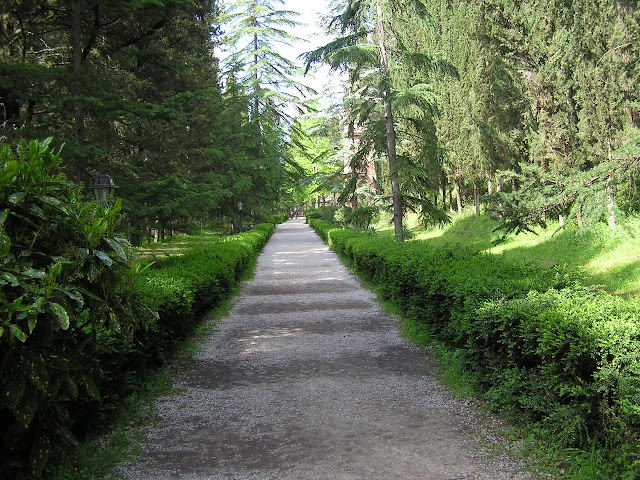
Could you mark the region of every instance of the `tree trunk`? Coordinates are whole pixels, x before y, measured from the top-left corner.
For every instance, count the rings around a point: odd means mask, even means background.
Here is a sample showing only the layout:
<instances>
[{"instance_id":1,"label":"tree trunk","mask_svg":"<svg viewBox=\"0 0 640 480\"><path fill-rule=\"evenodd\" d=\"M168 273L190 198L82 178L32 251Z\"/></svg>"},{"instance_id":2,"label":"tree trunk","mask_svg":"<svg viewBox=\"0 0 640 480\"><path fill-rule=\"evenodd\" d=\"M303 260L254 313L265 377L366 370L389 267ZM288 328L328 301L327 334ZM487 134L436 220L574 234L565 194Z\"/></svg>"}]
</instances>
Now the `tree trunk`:
<instances>
[{"instance_id":1,"label":"tree trunk","mask_svg":"<svg viewBox=\"0 0 640 480\"><path fill-rule=\"evenodd\" d=\"M258 53L259 43L258 34L254 33L253 39L254 57L253 55L254 71L253 75L254 83L254 104L253 106L255 115L254 120L258 120L260 104L258 96L258 92L260 80L258 69L259 61Z\"/></svg>"},{"instance_id":2,"label":"tree trunk","mask_svg":"<svg viewBox=\"0 0 640 480\"><path fill-rule=\"evenodd\" d=\"M398 178L396 148L396 140L393 111L391 103L391 92L389 91L390 75L385 39L384 21L381 2L379 0L376 4L377 27L376 30L377 43L379 51L380 70L385 86L382 93L384 105L385 127L390 174L393 206L393 213L394 233L396 239L402 241L402 213L403 211Z\"/></svg>"},{"instance_id":3,"label":"tree trunk","mask_svg":"<svg viewBox=\"0 0 640 480\"><path fill-rule=\"evenodd\" d=\"M83 47L82 42L81 5L80 0L73 0L71 3L71 17L70 21L71 27L71 44L72 48L71 57L71 64L73 73L75 78L75 82L80 83L80 80L76 77L80 75L82 68ZM79 105L75 106L74 132L74 136L79 137L84 128L84 113ZM74 84L72 90L76 95L79 93L77 88Z\"/></svg>"},{"instance_id":4,"label":"tree trunk","mask_svg":"<svg viewBox=\"0 0 640 480\"><path fill-rule=\"evenodd\" d=\"M461 214L463 209L463 202L462 193L463 183L463 179L462 175L458 175L456 178L456 197L458 214Z\"/></svg>"},{"instance_id":5,"label":"tree trunk","mask_svg":"<svg viewBox=\"0 0 640 480\"><path fill-rule=\"evenodd\" d=\"M356 169L352 167L352 178L354 179L355 185L355 186L351 201L352 207L354 209L358 208L358 198L356 192L357 187L358 173Z\"/></svg>"},{"instance_id":6,"label":"tree trunk","mask_svg":"<svg viewBox=\"0 0 640 480\"><path fill-rule=\"evenodd\" d=\"M479 187L475 181L474 183L474 187L475 207L475 212L476 216L480 216L481 211L481 195Z\"/></svg>"},{"instance_id":7,"label":"tree trunk","mask_svg":"<svg viewBox=\"0 0 640 480\"><path fill-rule=\"evenodd\" d=\"M577 209L576 214L577 223L580 228L582 228L584 224L583 222L582 213L582 204L580 204Z\"/></svg>"},{"instance_id":8,"label":"tree trunk","mask_svg":"<svg viewBox=\"0 0 640 480\"><path fill-rule=\"evenodd\" d=\"M607 206L609 215L608 218L608 224L611 229L615 229L617 225L617 218L615 208L615 190L612 179L609 177L606 190L607 192Z\"/></svg>"},{"instance_id":9,"label":"tree trunk","mask_svg":"<svg viewBox=\"0 0 640 480\"><path fill-rule=\"evenodd\" d=\"M608 224L611 229L615 229L617 224L617 218L615 208L615 189L612 176L608 178L606 190L607 196L607 206L609 215L608 218ZM613 156L612 154L613 150L611 140L609 140L608 145L608 152L609 160L611 163Z\"/></svg>"}]
</instances>

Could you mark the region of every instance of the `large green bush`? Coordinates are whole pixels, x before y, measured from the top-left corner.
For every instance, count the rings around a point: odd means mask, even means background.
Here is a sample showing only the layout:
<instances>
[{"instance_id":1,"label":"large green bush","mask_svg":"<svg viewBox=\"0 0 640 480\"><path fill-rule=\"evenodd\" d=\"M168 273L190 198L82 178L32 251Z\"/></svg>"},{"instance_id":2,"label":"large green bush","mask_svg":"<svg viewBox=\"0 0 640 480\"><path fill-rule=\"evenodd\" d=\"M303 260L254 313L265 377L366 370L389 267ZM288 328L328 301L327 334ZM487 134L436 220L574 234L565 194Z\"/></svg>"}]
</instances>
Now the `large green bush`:
<instances>
[{"instance_id":1,"label":"large green bush","mask_svg":"<svg viewBox=\"0 0 640 480\"><path fill-rule=\"evenodd\" d=\"M115 234L118 223L120 203L106 208L84 198L60 172L59 152L50 150L50 141L33 141L14 148L0 147L0 254L0 473L0 478L9 480L41 477L53 463L66 457L97 422L106 420L147 372L158 367L172 352L180 339L192 330L203 311L217 305L225 298L276 228L272 223L256 225L252 230L230 237L211 236L211 242L147 267L131 261L129 244Z\"/></svg>"},{"instance_id":2,"label":"large green bush","mask_svg":"<svg viewBox=\"0 0 640 480\"><path fill-rule=\"evenodd\" d=\"M0 459L0 477L10 479L27 475L40 476L49 460L72 447L82 432L89 411L86 406L101 401L100 388L104 375L96 353L100 343L114 339L124 344L132 339L136 330L143 329L152 317L135 286L135 276L128 258L128 243L115 235L120 205L102 207L94 202L87 202L74 186L61 174L59 154L51 150L48 141L22 143L15 149L5 145L0 150L0 303Z\"/></svg>"},{"instance_id":3,"label":"large green bush","mask_svg":"<svg viewBox=\"0 0 640 480\"><path fill-rule=\"evenodd\" d=\"M430 331L458 351L493 406L536 428L560 447L590 450L594 446L607 453L612 475L629 479L640 473L640 303L637 299L615 297L597 289L580 287L572 277L556 268L547 269L531 264L506 261L503 257L478 253L458 246L431 248L424 242L402 242L343 229L324 221L314 219L309 222L324 240L364 277L379 286L382 294L402 308L407 315L427 325Z\"/></svg>"}]
</instances>

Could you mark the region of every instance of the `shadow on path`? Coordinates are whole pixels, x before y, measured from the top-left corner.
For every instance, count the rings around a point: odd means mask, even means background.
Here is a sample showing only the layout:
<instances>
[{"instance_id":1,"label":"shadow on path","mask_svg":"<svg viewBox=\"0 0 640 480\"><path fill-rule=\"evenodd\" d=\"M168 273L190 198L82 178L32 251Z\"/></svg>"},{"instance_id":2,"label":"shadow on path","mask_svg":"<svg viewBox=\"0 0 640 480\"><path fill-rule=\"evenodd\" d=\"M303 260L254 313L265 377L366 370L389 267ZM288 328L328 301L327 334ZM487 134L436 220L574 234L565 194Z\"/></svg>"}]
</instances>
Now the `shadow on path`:
<instances>
[{"instance_id":1,"label":"shadow on path","mask_svg":"<svg viewBox=\"0 0 640 480\"><path fill-rule=\"evenodd\" d=\"M478 438L482 423L465 402L454 399L429 375L433 366L417 348L404 342L398 334L398 319L382 312L371 293L361 288L358 282L311 229L300 219L280 224L259 258L255 279L246 283L229 314L205 343L193 366L175 380L185 393L160 400L157 421L147 429L142 455L136 464L121 467L121 478L158 480L167 479L523 479L530 478L514 460L483 454L481 447L488 437Z\"/></svg>"}]
</instances>

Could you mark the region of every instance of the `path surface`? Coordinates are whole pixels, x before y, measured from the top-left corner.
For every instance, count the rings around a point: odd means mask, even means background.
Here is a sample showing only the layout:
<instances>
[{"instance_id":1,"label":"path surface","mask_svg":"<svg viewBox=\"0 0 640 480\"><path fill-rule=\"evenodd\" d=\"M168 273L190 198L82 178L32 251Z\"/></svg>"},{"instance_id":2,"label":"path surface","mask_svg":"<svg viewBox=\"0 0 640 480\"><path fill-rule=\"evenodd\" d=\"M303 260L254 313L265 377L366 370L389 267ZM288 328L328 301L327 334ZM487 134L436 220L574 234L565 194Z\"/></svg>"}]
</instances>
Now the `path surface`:
<instances>
[{"instance_id":1,"label":"path surface","mask_svg":"<svg viewBox=\"0 0 640 480\"><path fill-rule=\"evenodd\" d=\"M193 367L176 379L186 393L167 397L160 401L158 421L148 428L141 458L134 465L123 466L120 472L122 479L450 479L521 479L530 478L515 461L481 452L490 441L480 433L483 422L466 403L452 398L431 376L432 365L417 348L405 343L398 334L398 319L383 313L371 293L365 290L301 218L281 224L259 258L255 279L245 284L231 311L204 345Z\"/></svg>"}]
</instances>

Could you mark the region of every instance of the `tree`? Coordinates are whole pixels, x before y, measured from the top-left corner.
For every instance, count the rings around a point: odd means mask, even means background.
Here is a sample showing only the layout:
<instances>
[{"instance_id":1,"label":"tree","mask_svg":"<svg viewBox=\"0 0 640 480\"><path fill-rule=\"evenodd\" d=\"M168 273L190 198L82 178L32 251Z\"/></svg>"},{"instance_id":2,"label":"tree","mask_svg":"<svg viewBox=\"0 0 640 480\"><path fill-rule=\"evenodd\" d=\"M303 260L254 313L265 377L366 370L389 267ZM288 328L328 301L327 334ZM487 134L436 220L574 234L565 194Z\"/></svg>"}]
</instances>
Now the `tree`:
<instances>
[{"instance_id":1,"label":"tree","mask_svg":"<svg viewBox=\"0 0 640 480\"><path fill-rule=\"evenodd\" d=\"M511 64L511 68L521 76L531 117L526 164L508 174L520 184L527 184L527 193L507 192L502 200L508 211L499 212L508 225L531 226L535 224L544 225L551 215L573 218L580 224L608 217L609 225L615 228L616 216L615 188L637 168L635 148L638 136L638 93L637 82L632 81L637 75L635 38L638 32L635 6L612 1L598 2L565 1L540 4L534 3L521 8L513 2L484 1L484 6L491 18L498 19L492 30L493 40Z\"/></svg>"},{"instance_id":2,"label":"tree","mask_svg":"<svg viewBox=\"0 0 640 480\"><path fill-rule=\"evenodd\" d=\"M342 189L343 185L344 157L346 155L344 142L342 137L340 112L335 110L317 111L314 104L311 112L296 118L296 127L292 132L290 145L291 155L296 164L301 167L303 171L292 169L291 173L296 176L296 181L292 186L291 196L297 200L295 204L311 204L319 208L326 202L326 197Z\"/></svg>"},{"instance_id":3,"label":"tree","mask_svg":"<svg viewBox=\"0 0 640 480\"><path fill-rule=\"evenodd\" d=\"M416 0L394 2L383 0L349 1L344 9L332 22L340 36L328 44L306 55L307 71L314 63L325 62L334 70L342 68L350 71L351 79L359 98L354 105L352 114L364 128L364 149L359 150L358 155L367 155L367 149L377 150L381 126L389 169L395 237L402 240L403 199L401 194L399 160L397 149L397 133L396 118L400 105L411 105L427 115L433 111L435 100L429 85L415 81L401 90L393 75L400 58L422 68L442 68L443 64L424 54L407 55L398 40L393 21L394 16L403 11L408 11L421 18L425 15L423 2Z\"/></svg>"},{"instance_id":4,"label":"tree","mask_svg":"<svg viewBox=\"0 0 640 480\"><path fill-rule=\"evenodd\" d=\"M288 155L288 141L293 119L292 114L303 109L298 95L307 88L295 79L296 65L279 53L279 45L298 40L286 30L297 25L295 12L277 9L284 0L235 0L227 3L220 18L222 23L228 30L225 37L226 48L231 52L222 62L228 82L226 88L228 97L238 109L235 114L237 136L236 148L230 154L234 160L233 172L243 171L241 178L249 180L237 182L234 192L235 204L240 199L248 206L258 203L275 207L284 191L297 180L289 173L299 169ZM246 102L243 108L241 102Z\"/></svg>"},{"instance_id":5,"label":"tree","mask_svg":"<svg viewBox=\"0 0 640 480\"><path fill-rule=\"evenodd\" d=\"M2 135L10 142L24 138L53 136L59 144L65 143L65 170L74 181L91 184L91 175L109 171L120 187L118 194L123 196L129 232L137 237L150 228L163 228L156 214L163 211L162 222L166 226L204 223L226 212L226 205L232 204L231 193L225 184L227 140L220 132L228 130L222 115L229 107L220 90L217 61L212 55L213 45L219 38L216 24L217 2L208 0L115 1L86 0L63 3L40 0L32 2L6 2L2 4L3 22L0 31L0 100L6 107L1 115ZM157 203L162 197L151 194L158 184L175 185L184 184L184 188L174 190L184 208L165 208ZM193 202L194 198L203 199L200 205Z\"/></svg>"}]
</instances>

